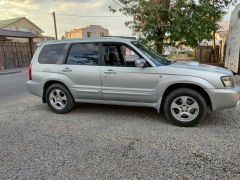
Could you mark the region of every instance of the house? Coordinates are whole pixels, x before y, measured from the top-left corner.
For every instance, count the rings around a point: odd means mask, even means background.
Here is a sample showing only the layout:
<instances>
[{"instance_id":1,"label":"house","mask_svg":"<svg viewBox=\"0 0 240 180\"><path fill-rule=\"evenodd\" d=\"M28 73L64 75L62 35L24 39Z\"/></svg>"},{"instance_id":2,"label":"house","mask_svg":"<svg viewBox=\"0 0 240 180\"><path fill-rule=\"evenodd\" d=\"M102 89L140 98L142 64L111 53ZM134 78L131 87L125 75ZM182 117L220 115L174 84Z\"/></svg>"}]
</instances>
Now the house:
<instances>
[{"instance_id":1,"label":"house","mask_svg":"<svg viewBox=\"0 0 240 180\"><path fill-rule=\"evenodd\" d=\"M20 17L11 19L4 20L0 20L0 30L16 31L23 32L27 32L35 34L37 37L38 38L34 38L34 42L36 42L37 43L55 39L54 37L46 36L45 36L41 34L45 32L42 29L32 22L25 17Z\"/></svg>"},{"instance_id":2,"label":"house","mask_svg":"<svg viewBox=\"0 0 240 180\"><path fill-rule=\"evenodd\" d=\"M231 70L236 73L239 73L240 71L240 31L240 4L238 4L233 11L231 15L230 26L229 31L229 35L227 43L226 54L225 63L225 67Z\"/></svg>"},{"instance_id":3,"label":"house","mask_svg":"<svg viewBox=\"0 0 240 180\"><path fill-rule=\"evenodd\" d=\"M36 43L39 42L43 41L47 38L40 33L43 33L43 30L36 25L25 17L21 17L19 18L9 19L0 21L0 70L7 69L24 67L28 66L30 62L36 48Z\"/></svg>"},{"instance_id":4,"label":"house","mask_svg":"<svg viewBox=\"0 0 240 180\"><path fill-rule=\"evenodd\" d=\"M5 30L20 31L25 32L30 32L39 36L40 35L44 32L44 31L32 22L26 18L24 17L20 17L18 18L3 20L0 21L0 29L3 30Z\"/></svg>"},{"instance_id":5,"label":"house","mask_svg":"<svg viewBox=\"0 0 240 180\"><path fill-rule=\"evenodd\" d=\"M65 38L68 39L83 38L94 37L98 37L109 36L109 30L99 25L90 25L90 26L78 29L74 29L68 32L65 32Z\"/></svg>"}]
</instances>

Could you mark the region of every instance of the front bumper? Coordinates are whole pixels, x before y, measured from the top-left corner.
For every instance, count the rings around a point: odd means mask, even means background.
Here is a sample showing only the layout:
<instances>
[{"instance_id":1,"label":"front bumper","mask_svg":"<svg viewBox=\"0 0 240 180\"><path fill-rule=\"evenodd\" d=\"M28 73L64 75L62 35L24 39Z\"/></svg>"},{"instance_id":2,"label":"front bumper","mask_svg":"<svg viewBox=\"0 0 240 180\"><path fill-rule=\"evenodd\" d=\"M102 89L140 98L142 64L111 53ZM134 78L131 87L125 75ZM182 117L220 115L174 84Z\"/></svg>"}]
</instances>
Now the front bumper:
<instances>
[{"instance_id":1,"label":"front bumper","mask_svg":"<svg viewBox=\"0 0 240 180\"><path fill-rule=\"evenodd\" d=\"M212 110L219 110L233 108L237 106L240 106L240 87L234 87L236 88L228 89L207 89L207 91L210 97L212 104Z\"/></svg>"}]
</instances>

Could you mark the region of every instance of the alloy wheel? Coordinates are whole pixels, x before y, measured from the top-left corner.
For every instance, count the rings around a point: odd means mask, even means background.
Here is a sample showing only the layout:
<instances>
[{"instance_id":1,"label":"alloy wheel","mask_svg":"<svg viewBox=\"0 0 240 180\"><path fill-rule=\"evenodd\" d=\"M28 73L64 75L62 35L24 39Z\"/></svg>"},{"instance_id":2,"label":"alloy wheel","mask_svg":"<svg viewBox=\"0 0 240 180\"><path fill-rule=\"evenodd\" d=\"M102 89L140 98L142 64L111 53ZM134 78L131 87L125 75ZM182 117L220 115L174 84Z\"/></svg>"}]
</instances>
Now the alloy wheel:
<instances>
[{"instance_id":1,"label":"alloy wheel","mask_svg":"<svg viewBox=\"0 0 240 180\"><path fill-rule=\"evenodd\" d=\"M187 96L179 96L181 97L177 97L171 104L171 112L175 119L176 118L178 121L187 122L194 120L199 114L199 105L195 99L191 97Z\"/></svg>"},{"instance_id":2,"label":"alloy wheel","mask_svg":"<svg viewBox=\"0 0 240 180\"><path fill-rule=\"evenodd\" d=\"M56 109L61 110L65 108L67 104L67 98L65 94L62 90L58 89L54 89L50 92L49 99L49 100L52 106Z\"/></svg>"}]
</instances>

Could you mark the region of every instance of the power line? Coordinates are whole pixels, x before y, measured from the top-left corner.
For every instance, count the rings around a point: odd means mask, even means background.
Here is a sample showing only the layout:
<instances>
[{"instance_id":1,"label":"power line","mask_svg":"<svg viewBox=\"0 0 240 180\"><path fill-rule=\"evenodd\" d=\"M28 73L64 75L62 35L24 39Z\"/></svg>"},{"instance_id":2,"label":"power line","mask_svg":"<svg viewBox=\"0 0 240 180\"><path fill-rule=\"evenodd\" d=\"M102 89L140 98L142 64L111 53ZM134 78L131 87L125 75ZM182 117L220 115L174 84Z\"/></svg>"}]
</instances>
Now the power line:
<instances>
[{"instance_id":1,"label":"power line","mask_svg":"<svg viewBox=\"0 0 240 180\"><path fill-rule=\"evenodd\" d=\"M64 14L60 13L56 15L65 16L80 17L95 18L103 18L101 17L108 18L114 18L125 17L123 16L106 16L102 15L88 16L80 15L68 14Z\"/></svg>"},{"instance_id":2,"label":"power line","mask_svg":"<svg viewBox=\"0 0 240 180\"><path fill-rule=\"evenodd\" d=\"M122 7L116 0L112 0L113 2L122 8Z\"/></svg>"}]
</instances>

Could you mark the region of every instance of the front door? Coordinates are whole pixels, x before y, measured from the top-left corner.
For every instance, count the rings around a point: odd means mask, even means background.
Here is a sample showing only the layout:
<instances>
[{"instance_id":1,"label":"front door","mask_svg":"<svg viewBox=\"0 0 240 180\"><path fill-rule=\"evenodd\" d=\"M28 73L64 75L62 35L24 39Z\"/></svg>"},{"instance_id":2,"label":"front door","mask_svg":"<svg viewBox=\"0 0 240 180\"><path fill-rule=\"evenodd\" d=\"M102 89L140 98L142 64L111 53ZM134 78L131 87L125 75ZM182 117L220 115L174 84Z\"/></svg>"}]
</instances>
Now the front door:
<instances>
[{"instance_id":1,"label":"front door","mask_svg":"<svg viewBox=\"0 0 240 180\"><path fill-rule=\"evenodd\" d=\"M100 53L98 44L90 43L80 43L76 44L73 44L71 47L66 60L66 63L62 65L61 72L62 74L66 75L66 77L70 79L72 86L70 87L74 97L77 99L85 99L102 100L101 86L100 69L100 60L99 62Z\"/></svg>"},{"instance_id":2,"label":"front door","mask_svg":"<svg viewBox=\"0 0 240 180\"><path fill-rule=\"evenodd\" d=\"M103 44L103 66L101 66L102 91L103 95L103 100L119 101L130 102L155 103L157 102L158 75L157 75L154 67L151 67L147 62L144 68L140 68L135 66L135 60L140 57L130 46L122 44Z\"/></svg>"}]
</instances>

